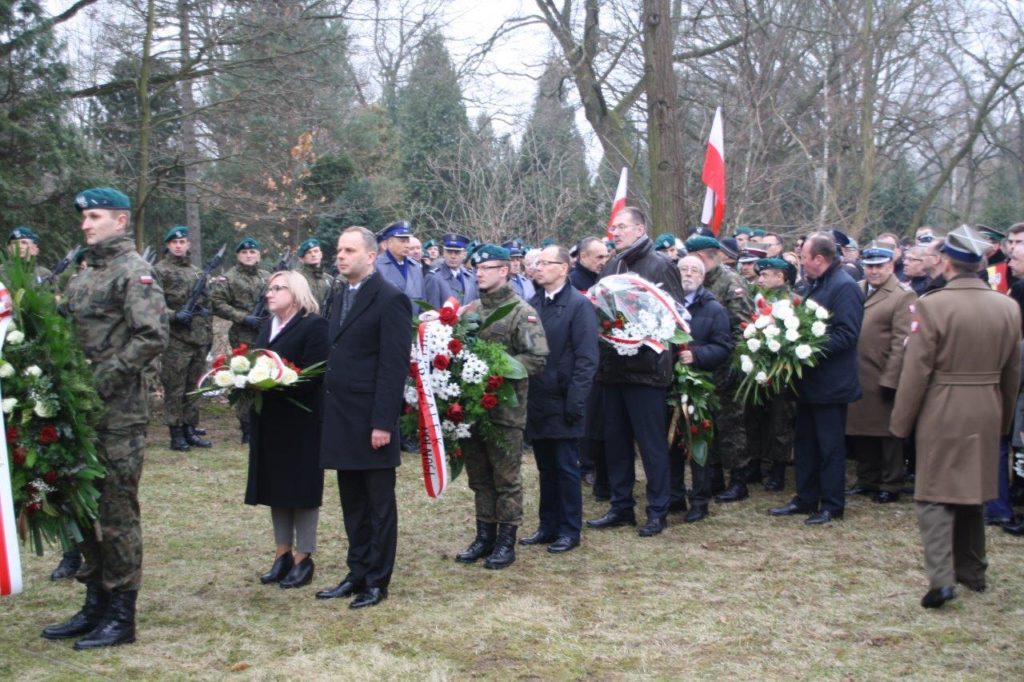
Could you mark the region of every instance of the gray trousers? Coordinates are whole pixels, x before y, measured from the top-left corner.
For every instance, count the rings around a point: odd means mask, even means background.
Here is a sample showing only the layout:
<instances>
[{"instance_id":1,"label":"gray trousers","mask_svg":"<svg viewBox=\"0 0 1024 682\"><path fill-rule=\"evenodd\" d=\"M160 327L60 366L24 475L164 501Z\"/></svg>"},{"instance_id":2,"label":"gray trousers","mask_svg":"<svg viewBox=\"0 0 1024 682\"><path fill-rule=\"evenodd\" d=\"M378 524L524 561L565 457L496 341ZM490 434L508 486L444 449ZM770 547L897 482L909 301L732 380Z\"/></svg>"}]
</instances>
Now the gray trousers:
<instances>
[{"instance_id":1,"label":"gray trousers","mask_svg":"<svg viewBox=\"0 0 1024 682\"><path fill-rule=\"evenodd\" d=\"M955 505L926 502L917 502L915 506L924 548L924 561L931 589L952 586L957 581L976 588L985 586L985 573L988 564L985 549L985 525L982 505Z\"/></svg>"},{"instance_id":2,"label":"gray trousers","mask_svg":"<svg viewBox=\"0 0 1024 682\"><path fill-rule=\"evenodd\" d=\"M311 554L315 552L316 548L319 508L311 508L307 509L272 507L271 512L275 541L276 545L284 545L293 546L297 552L304 554Z\"/></svg>"}]
</instances>

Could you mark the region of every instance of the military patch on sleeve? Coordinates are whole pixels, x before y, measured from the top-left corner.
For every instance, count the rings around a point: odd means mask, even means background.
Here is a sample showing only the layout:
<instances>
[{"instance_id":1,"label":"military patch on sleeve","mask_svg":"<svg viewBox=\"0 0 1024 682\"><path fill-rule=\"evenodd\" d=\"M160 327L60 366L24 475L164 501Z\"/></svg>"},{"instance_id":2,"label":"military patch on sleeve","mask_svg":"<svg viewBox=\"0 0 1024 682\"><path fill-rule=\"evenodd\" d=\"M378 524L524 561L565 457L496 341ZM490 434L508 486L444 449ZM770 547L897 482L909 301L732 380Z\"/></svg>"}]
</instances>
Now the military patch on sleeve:
<instances>
[{"instance_id":1,"label":"military patch on sleeve","mask_svg":"<svg viewBox=\"0 0 1024 682\"><path fill-rule=\"evenodd\" d=\"M139 280L140 284L148 286L154 284L154 278L149 275L140 275Z\"/></svg>"},{"instance_id":2,"label":"military patch on sleeve","mask_svg":"<svg viewBox=\"0 0 1024 682\"><path fill-rule=\"evenodd\" d=\"M738 288L734 289L734 294L737 296L743 296L745 292L745 290L741 288Z\"/></svg>"},{"instance_id":3,"label":"military patch on sleeve","mask_svg":"<svg viewBox=\"0 0 1024 682\"><path fill-rule=\"evenodd\" d=\"M910 331L912 332L910 333L915 333L919 330L919 325L918 320L914 319L916 320L912 320L911 327Z\"/></svg>"},{"instance_id":4,"label":"military patch on sleeve","mask_svg":"<svg viewBox=\"0 0 1024 682\"><path fill-rule=\"evenodd\" d=\"M536 316L532 315L528 315L527 318L527 322L530 323L534 323L534 324L538 322L538 318Z\"/></svg>"}]
</instances>

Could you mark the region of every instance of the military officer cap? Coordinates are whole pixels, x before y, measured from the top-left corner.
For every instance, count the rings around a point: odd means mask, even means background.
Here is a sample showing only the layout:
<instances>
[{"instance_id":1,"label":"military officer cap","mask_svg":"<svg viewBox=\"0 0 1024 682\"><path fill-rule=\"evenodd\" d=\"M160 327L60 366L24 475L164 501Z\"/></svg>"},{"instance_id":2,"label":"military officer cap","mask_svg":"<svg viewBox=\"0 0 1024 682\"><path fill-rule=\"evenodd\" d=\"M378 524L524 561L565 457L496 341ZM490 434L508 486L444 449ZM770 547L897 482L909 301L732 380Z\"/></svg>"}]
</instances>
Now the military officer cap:
<instances>
[{"instance_id":1,"label":"military officer cap","mask_svg":"<svg viewBox=\"0 0 1024 682\"><path fill-rule=\"evenodd\" d=\"M491 244L482 244L475 249L471 258L472 263L474 267L478 266L482 263L490 261L510 261L511 255L509 250L503 247Z\"/></svg>"},{"instance_id":2,"label":"military officer cap","mask_svg":"<svg viewBox=\"0 0 1024 682\"><path fill-rule=\"evenodd\" d=\"M766 231L763 229L757 228L759 229L752 229L751 236L755 238L762 237L766 236Z\"/></svg>"},{"instance_id":3,"label":"military officer cap","mask_svg":"<svg viewBox=\"0 0 1024 682\"><path fill-rule=\"evenodd\" d=\"M704 250L709 250L713 249L717 250L721 248L721 243L713 237L703 236L692 236L684 244L688 253L693 253Z\"/></svg>"},{"instance_id":4,"label":"military officer cap","mask_svg":"<svg viewBox=\"0 0 1024 682\"><path fill-rule=\"evenodd\" d=\"M981 224L977 224L977 231L983 236L994 242L1001 242L1006 238L1006 234L1000 230Z\"/></svg>"},{"instance_id":5,"label":"military officer cap","mask_svg":"<svg viewBox=\"0 0 1024 682\"><path fill-rule=\"evenodd\" d=\"M790 263L781 258L759 258L755 264L755 269L759 272L766 270L778 270L786 272L794 270L794 266Z\"/></svg>"},{"instance_id":6,"label":"military officer cap","mask_svg":"<svg viewBox=\"0 0 1024 682\"><path fill-rule=\"evenodd\" d=\"M861 261L863 265L880 265L893 260L894 256L894 250L884 245L873 242L861 253Z\"/></svg>"},{"instance_id":7,"label":"military officer cap","mask_svg":"<svg viewBox=\"0 0 1024 682\"><path fill-rule=\"evenodd\" d=\"M569 254L571 258L577 257L579 252L579 242L576 242L569 250Z\"/></svg>"},{"instance_id":8,"label":"military officer cap","mask_svg":"<svg viewBox=\"0 0 1024 682\"><path fill-rule=\"evenodd\" d=\"M715 234L710 228L703 226L699 226L690 228L689 233L690 236L703 236L715 238Z\"/></svg>"},{"instance_id":9,"label":"military officer cap","mask_svg":"<svg viewBox=\"0 0 1024 682\"><path fill-rule=\"evenodd\" d=\"M237 253L245 249L249 249L260 250L260 246L259 242L255 239L251 237L246 237L240 241L236 247L235 252Z\"/></svg>"},{"instance_id":10,"label":"military officer cap","mask_svg":"<svg viewBox=\"0 0 1024 682\"><path fill-rule=\"evenodd\" d=\"M376 242L380 243L389 238L395 237L409 239L412 235L411 225L408 221L400 220L391 224L379 231L376 235Z\"/></svg>"},{"instance_id":11,"label":"military officer cap","mask_svg":"<svg viewBox=\"0 0 1024 682\"><path fill-rule=\"evenodd\" d=\"M188 239L188 227L179 225L170 228L164 235L164 242L166 243L173 240L180 239Z\"/></svg>"},{"instance_id":12,"label":"military officer cap","mask_svg":"<svg viewBox=\"0 0 1024 682\"><path fill-rule=\"evenodd\" d=\"M753 263L767 257L767 250L764 245L750 243L747 247L740 255L738 259L738 263Z\"/></svg>"},{"instance_id":13,"label":"military officer cap","mask_svg":"<svg viewBox=\"0 0 1024 682\"><path fill-rule=\"evenodd\" d=\"M674 235L667 233L663 233L654 240L654 248L659 251L668 249L675 246L675 239Z\"/></svg>"},{"instance_id":14,"label":"military officer cap","mask_svg":"<svg viewBox=\"0 0 1024 682\"><path fill-rule=\"evenodd\" d=\"M320 248L321 244L319 240L315 238L308 238L300 244L297 250L297 254L300 258L306 254L311 248Z\"/></svg>"},{"instance_id":15,"label":"military officer cap","mask_svg":"<svg viewBox=\"0 0 1024 682\"><path fill-rule=\"evenodd\" d=\"M8 239L8 242L23 239L29 239L36 243L39 243L39 237L32 229L25 225L21 225L14 228L11 232Z\"/></svg>"},{"instance_id":16,"label":"military officer cap","mask_svg":"<svg viewBox=\"0 0 1024 682\"><path fill-rule=\"evenodd\" d=\"M955 260L967 263L976 263L982 260L990 247L989 241L975 229L967 225L962 225L947 235L941 251Z\"/></svg>"},{"instance_id":17,"label":"military officer cap","mask_svg":"<svg viewBox=\"0 0 1024 682\"><path fill-rule=\"evenodd\" d=\"M460 250L465 250L470 241L471 241L469 237L458 233L449 233L442 236L441 240L442 244L445 249Z\"/></svg>"},{"instance_id":18,"label":"military officer cap","mask_svg":"<svg viewBox=\"0 0 1024 682\"><path fill-rule=\"evenodd\" d=\"M739 226L735 231L735 235L739 235L744 234L748 236L751 236L753 232L752 228L744 226Z\"/></svg>"},{"instance_id":19,"label":"military officer cap","mask_svg":"<svg viewBox=\"0 0 1024 682\"><path fill-rule=\"evenodd\" d=\"M503 243L501 246L509 250L511 257L522 257L526 251L525 247L522 241L518 239L513 239Z\"/></svg>"},{"instance_id":20,"label":"military officer cap","mask_svg":"<svg viewBox=\"0 0 1024 682\"><path fill-rule=\"evenodd\" d=\"M720 240L719 250L729 258L731 259L735 259L739 257L741 250L739 244L735 238L729 237Z\"/></svg>"},{"instance_id":21,"label":"military officer cap","mask_svg":"<svg viewBox=\"0 0 1024 682\"><path fill-rule=\"evenodd\" d=\"M130 210L131 206L130 198L125 194L113 188L107 187L101 187L84 190L76 196L74 202L76 210L80 212L89 209Z\"/></svg>"}]
</instances>

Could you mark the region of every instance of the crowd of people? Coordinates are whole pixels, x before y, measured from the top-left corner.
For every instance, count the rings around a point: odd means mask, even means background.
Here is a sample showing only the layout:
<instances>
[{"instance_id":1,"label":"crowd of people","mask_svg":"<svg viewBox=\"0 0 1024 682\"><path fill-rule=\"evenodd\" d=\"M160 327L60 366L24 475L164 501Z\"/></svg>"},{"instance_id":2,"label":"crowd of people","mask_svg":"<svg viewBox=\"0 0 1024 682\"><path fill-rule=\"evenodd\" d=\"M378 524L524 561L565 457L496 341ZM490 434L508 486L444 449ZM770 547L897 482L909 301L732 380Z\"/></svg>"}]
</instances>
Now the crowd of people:
<instances>
[{"instance_id":1,"label":"crowd of people","mask_svg":"<svg viewBox=\"0 0 1024 682\"><path fill-rule=\"evenodd\" d=\"M675 512L690 525L709 519L711 503L740 504L758 483L771 492L785 491L790 466L796 491L788 503L765 510L774 517L803 516L806 525L823 526L843 518L849 495L869 495L881 505L913 493L930 587L920 603L932 609L955 597L956 582L978 591L986 589L985 523L1022 536L1024 524L1012 514L1024 485L1012 472L1010 454L1022 445L1021 340L1024 275L1024 222L1005 233L963 225L943 235L926 226L909 239L882 233L863 248L840 231L816 231L797 238L741 227L721 239L706 228L653 236L642 209L619 209L605 236L585 237L570 248L549 241L534 249L517 240L484 245L456 232L422 243L404 220L376 232L352 226L338 236L334 265L325 268L323 244L312 238L300 243L296 268L261 269L261 244L247 236L235 246L236 263L203 288L194 285L207 274L191 263L188 228L176 225L165 234L165 255L154 268L136 252L129 231L131 205L127 195L110 188L93 188L75 198L87 250L63 294L108 410L98 429L100 454L105 466L98 534L64 557L53 577L75 577L87 587L84 605L70 620L43 629L49 639L76 638L76 650L134 642L136 597L141 583L142 548L137 493L147 426L146 371L159 357L170 448L179 451L212 446L200 424L194 389L210 352L212 315L229 320L228 342L272 350L300 367L326 362L324 375L269 394L259 406L239 400L236 417L250 456L244 502L270 506L275 550L272 565L259 582L295 589L312 582L325 470L336 470L348 548L347 573L336 587L316 592L316 599L352 598L350 608L372 607L387 598L397 547L396 468L413 435L400 430L415 316L425 304L437 308L450 299L488 315L501 308L507 314L481 332L525 366L529 378L512 380L518 401L491 414L501 439L471 438L462 453L475 504L475 535L454 560L498 570L513 564L517 546L542 546L554 556L579 547L584 526L594 532L633 525L644 538L663 534ZM830 312L822 356L777 399L758 406L737 399L739 375L731 360L753 315L755 297L813 301ZM586 293L601 277L630 272L658 286L688 313L691 343L622 356L600 341L597 317ZM715 433L706 462L687 455L686 439L672 432L669 401L677 362L711 373L716 387ZM532 533L518 538L523 519L522 459L529 445L539 474L538 519ZM21 226L9 236L23 258L34 257L39 236ZM641 525L634 495L637 453L645 475L645 514ZM605 514L583 522L583 491L609 503ZM847 458L856 459L856 481L846 484Z\"/></svg>"}]
</instances>

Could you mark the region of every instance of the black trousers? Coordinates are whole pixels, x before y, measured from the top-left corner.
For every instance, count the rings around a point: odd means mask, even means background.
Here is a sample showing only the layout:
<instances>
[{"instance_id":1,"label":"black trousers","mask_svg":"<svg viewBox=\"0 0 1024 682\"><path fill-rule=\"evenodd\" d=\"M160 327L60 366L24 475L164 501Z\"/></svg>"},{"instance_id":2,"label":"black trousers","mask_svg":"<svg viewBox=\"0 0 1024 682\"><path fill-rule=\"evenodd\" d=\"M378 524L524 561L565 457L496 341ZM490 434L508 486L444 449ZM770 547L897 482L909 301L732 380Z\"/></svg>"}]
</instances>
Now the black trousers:
<instances>
[{"instance_id":1,"label":"black trousers","mask_svg":"<svg viewBox=\"0 0 1024 682\"><path fill-rule=\"evenodd\" d=\"M396 473L394 468L338 471L337 476L345 529L349 545L347 555L348 575L346 579L360 586L387 588L394 568L397 544L397 510L395 494Z\"/></svg>"},{"instance_id":2,"label":"black trousers","mask_svg":"<svg viewBox=\"0 0 1024 682\"><path fill-rule=\"evenodd\" d=\"M647 514L649 518L663 518L667 513L670 494L670 471L665 414L667 389L637 384L606 384L604 388L605 412L605 441L607 466L612 495L611 508L618 512L631 512L635 506L633 491L635 480L635 466L634 441L639 447L646 476Z\"/></svg>"},{"instance_id":3,"label":"black trousers","mask_svg":"<svg viewBox=\"0 0 1024 682\"><path fill-rule=\"evenodd\" d=\"M534 439L532 446L538 469L540 494L539 507L540 530L548 534L579 538L582 524L582 496L576 439Z\"/></svg>"},{"instance_id":4,"label":"black trousers","mask_svg":"<svg viewBox=\"0 0 1024 682\"><path fill-rule=\"evenodd\" d=\"M842 515L845 502L845 462L846 458L845 435L847 404L820 404L798 403L794 445L797 495L794 502L810 512L820 509Z\"/></svg>"}]
</instances>

